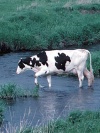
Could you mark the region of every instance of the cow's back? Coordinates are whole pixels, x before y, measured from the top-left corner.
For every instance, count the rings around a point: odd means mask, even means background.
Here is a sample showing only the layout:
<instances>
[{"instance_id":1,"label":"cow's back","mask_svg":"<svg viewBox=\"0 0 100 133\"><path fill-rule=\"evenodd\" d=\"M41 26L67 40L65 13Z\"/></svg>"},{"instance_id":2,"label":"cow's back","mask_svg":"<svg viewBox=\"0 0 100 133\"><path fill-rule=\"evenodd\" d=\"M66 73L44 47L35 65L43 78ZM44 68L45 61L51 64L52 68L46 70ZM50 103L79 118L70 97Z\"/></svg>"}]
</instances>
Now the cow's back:
<instances>
[{"instance_id":1,"label":"cow's back","mask_svg":"<svg viewBox=\"0 0 100 133\"><path fill-rule=\"evenodd\" d=\"M48 60L47 58L48 66L49 70L52 71L59 71L63 72L68 70L65 70L68 68L69 71L69 67L73 67L74 69L74 67L79 65L80 64L82 63L80 62L85 62L87 60L87 56L88 54L87 50L83 49L78 49L74 50L58 50L46 51L46 53Z\"/></svg>"}]
</instances>

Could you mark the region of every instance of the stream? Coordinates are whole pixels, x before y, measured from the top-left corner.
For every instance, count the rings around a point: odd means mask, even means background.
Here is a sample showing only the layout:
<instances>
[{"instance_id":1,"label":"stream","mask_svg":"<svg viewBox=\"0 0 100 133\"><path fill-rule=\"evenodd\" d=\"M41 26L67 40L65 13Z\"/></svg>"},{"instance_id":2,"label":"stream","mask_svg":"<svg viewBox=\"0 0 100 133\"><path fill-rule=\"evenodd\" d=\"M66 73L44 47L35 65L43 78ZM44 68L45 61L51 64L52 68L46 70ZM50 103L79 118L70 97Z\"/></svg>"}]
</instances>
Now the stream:
<instances>
[{"instance_id":1,"label":"stream","mask_svg":"<svg viewBox=\"0 0 100 133\"><path fill-rule=\"evenodd\" d=\"M52 85L51 90L48 86L48 84L45 76L41 76L39 79L39 83L44 86L46 87L44 88L40 88L39 91L39 97L19 98L15 100L11 101L7 101L7 104L6 109L4 113L4 121L2 126L1 127L0 131L5 130L11 130L8 128L15 128L20 127L20 128L26 125L29 126L34 126L32 127L40 126L51 121L56 120L60 118L66 118L66 116L68 116L70 112L78 110L91 110L95 111L100 110L100 80L99 78L95 78L95 83L94 81L93 89L87 87L87 79L84 79L83 83L83 87L81 90L78 86L78 78L69 76L70 77L61 76L57 76L53 75L52 78ZM34 89L35 85L34 84L34 72L30 71L27 71L23 73L18 75L16 74L16 70L18 62L21 57L23 58L35 54L34 52L18 52L14 53L11 53L0 56L0 85L2 85L10 83L14 83L18 86L25 89L28 93L28 91Z\"/></svg>"}]
</instances>

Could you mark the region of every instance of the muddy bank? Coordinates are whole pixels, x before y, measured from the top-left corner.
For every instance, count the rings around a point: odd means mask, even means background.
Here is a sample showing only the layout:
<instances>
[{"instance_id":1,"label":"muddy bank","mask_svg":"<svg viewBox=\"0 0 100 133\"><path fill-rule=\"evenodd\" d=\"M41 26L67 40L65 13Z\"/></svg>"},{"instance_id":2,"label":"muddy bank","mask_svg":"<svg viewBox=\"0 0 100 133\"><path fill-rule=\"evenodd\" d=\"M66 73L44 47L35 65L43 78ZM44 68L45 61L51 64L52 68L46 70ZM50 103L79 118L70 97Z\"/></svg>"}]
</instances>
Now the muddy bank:
<instances>
[{"instance_id":1,"label":"muddy bank","mask_svg":"<svg viewBox=\"0 0 100 133\"><path fill-rule=\"evenodd\" d=\"M19 46L14 44L14 47L13 48L6 43L5 42L1 42L0 45L0 55L5 54L12 52L14 53L17 52L30 52L34 51L33 52L35 51L40 52L38 51L48 50L52 50L59 49L57 50L64 49L73 49L84 48L82 49L86 48L85 49L93 50L94 47L94 50L99 50L100 48L100 40L95 40L97 41L93 44L89 45L88 46L89 42L90 41L86 40L84 41L82 45L78 45L77 43L73 44L74 43L68 43L68 42L64 40L58 44L56 48L52 48L54 47L51 45L48 46L48 48L44 48L42 49L38 47L31 49L33 48L29 49L24 46Z\"/></svg>"},{"instance_id":2,"label":"muddy bank","mask_svg":"<svg viewBox=\"0 0 100 133\"><path fill-rule=\"evenodd\" d=\"M10 53L12 51L10 47L4 42L1 42L0 45L0 56L1 54Z\"/></svg>"}]
</instances>

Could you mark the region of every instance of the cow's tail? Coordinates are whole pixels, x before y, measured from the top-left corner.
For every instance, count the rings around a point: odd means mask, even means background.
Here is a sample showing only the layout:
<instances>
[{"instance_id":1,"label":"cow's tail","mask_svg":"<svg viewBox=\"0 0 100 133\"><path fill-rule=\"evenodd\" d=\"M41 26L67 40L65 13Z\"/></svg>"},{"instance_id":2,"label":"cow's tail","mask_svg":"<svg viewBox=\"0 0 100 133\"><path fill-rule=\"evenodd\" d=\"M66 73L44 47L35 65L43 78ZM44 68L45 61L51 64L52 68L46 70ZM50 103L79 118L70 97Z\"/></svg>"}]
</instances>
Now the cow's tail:
<instances>
[{"instance_id":1,"label":"cow's tail","mask_svg":"<svg viewBox=\"0 0 100 133\"><path fill-rule=\"evenodd\" d=\"M93 83L94 79L94 74L93 73L92 62L91 53L88 51L89 56L90 60L89 64L90 62L90 70L92 81Z\"/></svg>"},{"instance_id":2,"label":"cow's tail","mask_svg":"<svg viewBox=\"0 0 100 133\"><path fill-rule=\"evenodd\" d=\"M93 73L92 63L91 54L89 51L88 52L90 59L90 72Z\"/></svg>"}]
</instances>

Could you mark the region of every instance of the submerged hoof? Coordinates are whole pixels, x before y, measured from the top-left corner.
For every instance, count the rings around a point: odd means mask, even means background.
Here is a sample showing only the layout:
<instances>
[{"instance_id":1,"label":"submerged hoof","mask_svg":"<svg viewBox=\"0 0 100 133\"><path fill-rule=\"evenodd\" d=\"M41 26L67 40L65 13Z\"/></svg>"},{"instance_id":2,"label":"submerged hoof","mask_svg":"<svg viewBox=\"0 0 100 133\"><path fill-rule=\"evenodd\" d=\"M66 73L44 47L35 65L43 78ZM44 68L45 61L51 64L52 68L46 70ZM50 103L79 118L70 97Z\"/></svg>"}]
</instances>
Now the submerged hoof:
<instances>
[{"instance_id":1,"label":"submerged hoof","mask_svg":"<svg viewBox=\"0 0 100 133\"><path fill-rule=\"evenodd\" d=\"M39 85L40 88L45 88L45 86Z\"/></svg>"}]
</instances>

